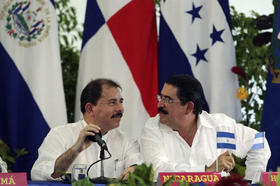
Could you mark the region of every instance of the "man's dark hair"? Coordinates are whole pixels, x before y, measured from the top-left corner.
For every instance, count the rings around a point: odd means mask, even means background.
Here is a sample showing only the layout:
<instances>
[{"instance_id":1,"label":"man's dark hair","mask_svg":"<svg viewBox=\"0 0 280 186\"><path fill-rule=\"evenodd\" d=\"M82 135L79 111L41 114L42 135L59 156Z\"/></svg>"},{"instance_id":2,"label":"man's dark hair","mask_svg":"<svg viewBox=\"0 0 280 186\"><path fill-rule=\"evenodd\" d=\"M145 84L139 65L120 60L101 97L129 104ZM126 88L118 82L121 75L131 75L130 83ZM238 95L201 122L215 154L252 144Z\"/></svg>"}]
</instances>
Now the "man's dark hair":
<instances>
[{"instance_id":1,"label":"man's dark hair","mask_svg":"<svg viewBox=\"0 0 280 186\"><path fill-rule=\"evenodd\" d=\"M102 92L102 87L103 85L107 85L109 87L121 88L121 86L119 84L112 80L108 79L97 79L89 82L83 90L81 94L80 101L80 108L82 113L84 114L85 112L85 105L88 103L92 103L90 104L96 105L98 100L100 99Z\"/></svg>"},{"instance_id":2,"label":"man's dark hair","mask_svg":"<svg viewBox=\"0 0 280 186\"><path fill-rule=\"evenodd\" d=\"M202 111L205 99L203 89L200 82L196 79L188 75L175 75L168 78L165 83L173 86L177 88L177 97L179 98L181 105L185 105L187 102L192 101L194 104L194 111L192 112L198 116Z\"/></svg>"}]
</instances>

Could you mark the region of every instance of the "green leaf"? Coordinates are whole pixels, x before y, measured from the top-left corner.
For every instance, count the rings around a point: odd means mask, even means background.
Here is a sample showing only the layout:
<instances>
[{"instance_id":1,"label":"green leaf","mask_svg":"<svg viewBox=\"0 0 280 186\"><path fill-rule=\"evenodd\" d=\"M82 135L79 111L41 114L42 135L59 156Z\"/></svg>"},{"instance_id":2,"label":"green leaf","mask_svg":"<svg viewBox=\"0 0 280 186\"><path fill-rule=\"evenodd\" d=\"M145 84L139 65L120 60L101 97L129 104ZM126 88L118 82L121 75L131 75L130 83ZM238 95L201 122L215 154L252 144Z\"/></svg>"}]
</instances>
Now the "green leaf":
<instances>
[{"instance_id":1,"label":"green leaf","mask_svg":"<svg viewBox=\"0 0 280 186\"><path fill-rule=\"evenodd\" d=\"M24 155L28 153L24 148L22 149L18 149L18 150L16 149L12 151L14 151L16 155L12 155L10 148L4 141L0 139L0 156L3 160L4 161L7 163L8 167L8 171L10 172L12 171L11 169L12 165L16 162L16 158L20 158L19 157Z\"/></svg>"},{"instance_id":2,"label":"green leaf","mask_svg":"<svg viewBox=\"0 0 280 186\"><path fill-rule=\"evenodd\" d=\"M277 185L278 186L280 186L280 167L278 167L277 170L278 174L276 179Z\"/></svg>"},{"instance_id":3,"label":"green leaf","mask_svg":"<svg viewBox=\"0 0 280 186\"><path fill-rule=\"evenodd\" d=\"M94 186L93 182L92 184L91 182L89 178L90 177L87 177L81 180L75 181L77 182L72 183L72 186Z\"/></svg>"},{"instance_id":4,"label":"green leaf","mask_svg":"<svg viewBox=\"0 0 280 186\"><path fill-rule=\"evenodd\" d=\"M238 13L233 6L231 9L231 14L233 30L232 32L236 50L236 60L237 66L241 67L247 74L251 82L247 86L243 79L238 77L239 82L239 86L247 87L249 92L249 98L246 100L241 102L243 112L242 113L242 120L240 122L248 126L261 123L262 116L262 112L263 105L259 100L263 101L265 89L266 77L268 65L269 57L271 53L269 46L264 46L260 47L254 46L252 40L260 31L256 29L256 18L260 16L252 10L251 16L247 16L243 13ZM259 91L255 93L251 90L256 89Z\"/></svg>"}]
</instances>

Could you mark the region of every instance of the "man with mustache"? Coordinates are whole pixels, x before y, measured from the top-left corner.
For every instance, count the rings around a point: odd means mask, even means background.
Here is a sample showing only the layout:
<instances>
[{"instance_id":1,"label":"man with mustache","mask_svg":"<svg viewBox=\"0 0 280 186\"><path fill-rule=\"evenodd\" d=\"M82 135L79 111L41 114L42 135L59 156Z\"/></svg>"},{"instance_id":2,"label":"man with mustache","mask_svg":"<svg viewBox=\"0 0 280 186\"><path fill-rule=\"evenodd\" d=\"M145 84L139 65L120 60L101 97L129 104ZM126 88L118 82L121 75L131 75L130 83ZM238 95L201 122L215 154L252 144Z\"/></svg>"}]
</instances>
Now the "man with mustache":
<instances>
[{"instance_id":1,"label":"man with mustache","mask_svg":"<svg viewBox=\"0 0 280 186\"><path fill-rule=\"evenodd\" d=\"M81 111L83 114L83 119L75 123L56 127L51 129L38 151L39 156L33 166L31 173L32 180L50 180L60 178L64 172L71 172L73 165L78 164L86 164L88 168L91 164L99 159L100 150L100 146L89 139L91 137L101 132L102 138L106 143L108 149L112 156L112 157L104 161L104 169L105 177L115 178L118 177L122 179L127 178L128 174L133 171L136 165L141 163L139 144L135 141L129 141L122 132L118 129L122 115L124 110L123 105L123 99L120 93L121 87L114 81L107 79L97 79L88 83L88 85L83 89L80 100ZM100 176L100 163L93 166L89 171L89 175L91 178ZM109 154L105 150L105 157L109 157Z\"/></svg>"},{"instance_id":2,"label":"man with mustache","mask_svg":"<svg viewBox=\"0 0 280 186\"><path fill-rule=\"evenodd\" d=\"M237 123L231 118L223 114L210 114L202 110L205 98L202 87L199 81L191 76L183 75L176 75L171 77L166 81L158 98L158 107L159 115L148 120L144 128L141 138L141 145L145 163L152 163L156 172L155 177L160 172L211 172L220 171L229 172L234 168L235 164L232 153L241 158L246 157L246 179L255 181L259 181L261 172L266 170L266 166L271 154L267 141L264 139L264 149L252 150L255 135L257 131L253 129ZM216 137L217 133L221 128L222 131L234 133L235 137L235 150L217 149L217 141Z\"/></svg>"}]
</instances>

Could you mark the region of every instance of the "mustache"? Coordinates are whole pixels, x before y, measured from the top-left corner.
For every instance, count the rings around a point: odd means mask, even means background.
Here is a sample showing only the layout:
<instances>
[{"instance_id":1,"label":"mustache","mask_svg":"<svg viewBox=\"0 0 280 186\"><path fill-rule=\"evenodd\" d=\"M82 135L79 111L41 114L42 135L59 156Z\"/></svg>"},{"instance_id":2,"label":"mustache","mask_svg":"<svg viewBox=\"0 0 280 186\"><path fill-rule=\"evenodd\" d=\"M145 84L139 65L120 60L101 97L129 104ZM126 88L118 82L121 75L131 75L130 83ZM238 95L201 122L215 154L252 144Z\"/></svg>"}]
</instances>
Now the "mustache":
<instances>
[{"instance_id":1,"label":"mustache","mask_svg":"<svg viewBox=\"0 0 280 186\"><path fill-rule=\"evenodd\" d=\"M159 113L162 113L167 115L169 113L167 111L162 108L164 107L159 107L158 110Z\"/></svg>"},{"instance_id":2,"label":"mustache","mask_svg":"<svg viewBox=\"0 0 280 186\"><path fill-rule=\"evenodd\" d=\"M118 112L114 114L113 114L111 118L115 118L118 117L122 118L123 114L120 110L119 112Z\"/></svg>"}]
</instances>

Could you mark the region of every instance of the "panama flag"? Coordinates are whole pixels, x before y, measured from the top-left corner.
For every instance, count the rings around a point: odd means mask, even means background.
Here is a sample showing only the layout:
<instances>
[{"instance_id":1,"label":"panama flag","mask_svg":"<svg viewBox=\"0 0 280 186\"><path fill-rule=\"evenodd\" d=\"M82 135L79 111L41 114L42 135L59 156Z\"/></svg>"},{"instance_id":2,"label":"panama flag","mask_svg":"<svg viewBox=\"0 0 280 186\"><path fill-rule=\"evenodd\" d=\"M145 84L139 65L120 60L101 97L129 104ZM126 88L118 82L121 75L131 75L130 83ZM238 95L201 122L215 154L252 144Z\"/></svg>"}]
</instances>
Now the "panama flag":
<instances>
[{"instance_id":1,"label":"panama flag","mask_svg":"<svg viewBox=\"0 0 280 186\"><path fill-rule=\"evenodd\" d=\"M86 14L81 55L79 69L76 96L76 120L81 119L80 104L80 95L82 90L90 80L98 78L109 78L118 82L122 87L122 95L124 99L124 116L121 121L120 128L131 137L138 137L145 122L148 117L157 114L156 97L158 91L157 54L157 42L156 27L155 12L153 0L88 0Z\"/></svg>"},{"instance_id":2,"label":"panama flag","mask_svg":"<svg viewBox=\"0 0 280 186\"><path fill-rule=\"evenodd\" d=\"M231 72L231 68L236 65L235 60L235 52L230 25L230 19L228 1L224 0L162 0L161 5L160 29L159 36L159 77L160 89L165 81L169 76L176 74L188 74L197 78L202 84L208 105L205 109L213 113L222 112L234 118L241 119L241 110L240 101L237 100L236 93L238 84L237 77Z\"/></svg>"},{"instance_id":3,"label":"panama flag","mask_svg":"<svg viewBox=\"0 0 280 186\"><path fill-rule=\"evenodd\" d=\"M13 149L27 148L28 154L19 158L13 170L25 172L29 173L32 166L37 157L37 150L50 128L57 125L66 123L66 111L63 87L60 61L56 15L53 1L46 1L0 0L0 85L1 89L0 94L0 138Z\"/></svg>"}]
</instances>

